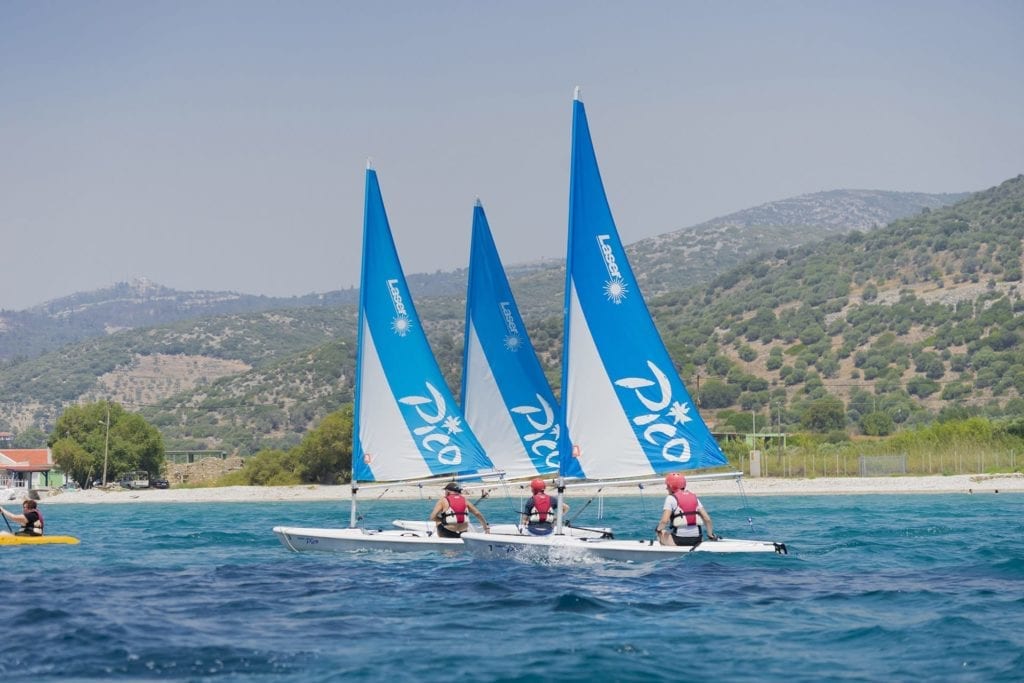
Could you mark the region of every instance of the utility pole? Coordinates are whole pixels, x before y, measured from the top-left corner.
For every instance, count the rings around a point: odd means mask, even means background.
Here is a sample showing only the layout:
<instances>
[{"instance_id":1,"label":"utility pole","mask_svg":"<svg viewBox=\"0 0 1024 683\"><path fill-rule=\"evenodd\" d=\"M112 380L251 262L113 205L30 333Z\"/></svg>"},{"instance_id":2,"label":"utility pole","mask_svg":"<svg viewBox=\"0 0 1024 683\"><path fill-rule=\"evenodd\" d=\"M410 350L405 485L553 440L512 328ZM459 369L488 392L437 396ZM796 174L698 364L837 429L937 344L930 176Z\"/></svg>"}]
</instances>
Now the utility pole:
<instances>
[{"instance_id":1,"label":"utility pole","mask_svg":"<svg viewBox=\"0 0 1024 683\"><path fill-rule=\"evenodd\" d=\"M109 450L110 408L109 401L108 400L106 407L106 419L105 424L106 430L105 437L104 460L102 476L102 485L105 487L107 483L108 460Z\"/></svg>"}]
</instances>

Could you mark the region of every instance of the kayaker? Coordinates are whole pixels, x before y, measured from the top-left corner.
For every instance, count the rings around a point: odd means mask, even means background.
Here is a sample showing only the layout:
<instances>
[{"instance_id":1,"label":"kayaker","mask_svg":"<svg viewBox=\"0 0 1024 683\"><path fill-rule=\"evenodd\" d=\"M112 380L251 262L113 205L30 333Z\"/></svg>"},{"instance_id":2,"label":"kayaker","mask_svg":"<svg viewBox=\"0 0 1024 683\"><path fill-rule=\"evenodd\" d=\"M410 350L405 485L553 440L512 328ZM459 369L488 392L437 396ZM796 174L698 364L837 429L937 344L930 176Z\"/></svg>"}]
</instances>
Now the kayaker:
<instances>
[{"instance_id":1,"label":"kayaker","mask_svg":"<svg viewBox=\"0 0 1024 683\"><path fill-rule=\"evenodd\" d=\"M12 520L22 525L22 529L13 534L17 536L39 536L43 535L44 523L42 516L38 509L37 502L28 498L22 504L23 513L19 514L9 512L0 506L0 513L5 519ZM12 535L10 532L4 531L0 535Z\"/></svg>"}]
</instances>

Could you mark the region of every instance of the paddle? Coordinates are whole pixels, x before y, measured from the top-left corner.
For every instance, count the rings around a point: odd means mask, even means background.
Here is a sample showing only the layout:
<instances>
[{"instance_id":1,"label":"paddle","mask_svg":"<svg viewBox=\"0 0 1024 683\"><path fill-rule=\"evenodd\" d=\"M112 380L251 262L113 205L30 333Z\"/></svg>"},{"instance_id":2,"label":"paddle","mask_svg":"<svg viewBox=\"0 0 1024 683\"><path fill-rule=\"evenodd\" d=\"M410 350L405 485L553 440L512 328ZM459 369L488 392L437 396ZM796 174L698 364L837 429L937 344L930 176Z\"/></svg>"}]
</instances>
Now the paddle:
<instances>
[{"instance_id":1,"label":"paddle","mask_svg":"<svg viewBox=\"0 0 1024 683\"><path fill-rule=\"evenodd\" d=\"M13 529L10 524L6 514L6 510L2 515L7 526L10 532L13 534Z\"/></svg>"}]
</instances>

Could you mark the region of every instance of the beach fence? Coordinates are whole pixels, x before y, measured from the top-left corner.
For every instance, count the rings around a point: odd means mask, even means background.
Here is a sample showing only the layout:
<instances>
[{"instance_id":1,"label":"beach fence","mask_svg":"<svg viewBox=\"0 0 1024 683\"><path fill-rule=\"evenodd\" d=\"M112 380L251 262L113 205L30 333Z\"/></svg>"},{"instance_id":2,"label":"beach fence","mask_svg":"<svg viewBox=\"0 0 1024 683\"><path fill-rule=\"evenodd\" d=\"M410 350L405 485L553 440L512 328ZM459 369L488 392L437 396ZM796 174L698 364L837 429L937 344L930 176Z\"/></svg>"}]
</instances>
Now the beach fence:
<instances>
[{"instance_id":1,"label":"beach fence","mask_svg":"<svg viewBox=\"0 0 1024 683\"><path fill-rule=\"evenodd\" d=\"M1014 450L997 450L982 452L966 448L952 448L939 451L927 450L896 454L868 454L843 448L826 447L818 449L791 448L766 451L753 450L739 455L733 462L744 474L753 477L832 477L977 474L1020 471L1024 458L1019 458Z\"/></svg>"},{"instance_id":2,"label":"beach fence","mask_svg":"<svg viewBox=\"0 0 1024 683\"><path fill-rule=\"evenodd\" d=\"M863 477L878 476L886 476L900 474L907 474L907 456L906 453L897 455L863 455L859 456L859 476Z\"/></svg>"}]
</instances>

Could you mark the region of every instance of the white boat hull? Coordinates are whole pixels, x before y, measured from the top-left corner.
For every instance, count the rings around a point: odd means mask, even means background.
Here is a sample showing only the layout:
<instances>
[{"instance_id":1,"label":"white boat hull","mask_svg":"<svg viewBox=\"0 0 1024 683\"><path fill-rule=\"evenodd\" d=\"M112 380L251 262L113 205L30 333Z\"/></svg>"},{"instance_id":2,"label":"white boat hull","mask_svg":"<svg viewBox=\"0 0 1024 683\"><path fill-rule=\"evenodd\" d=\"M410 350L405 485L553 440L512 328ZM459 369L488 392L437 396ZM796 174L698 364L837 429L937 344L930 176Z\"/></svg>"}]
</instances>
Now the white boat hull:
<instances>
[{"instance_id":1,"label":"white boat hull","mask_svg":"<svg viewBox=\"0 0 1024 683\"><path fill-rule=\"evenodd\" d=\"M355 551L384 550L394 552L427 552L448 551L461 552L465 547L460 539L441 538L436 535L427 536L413 531L403 530L370 530L358 528L306 528L277 526L272 529L284 546L294 551L347 552Z\"/></svg>"},{"instance_id":2,"label":"white boat hull","mask_svg":"<svg viewBox=\"0 0 1024 683\"><path fill-rule=\"evenodd\" d=\"M569 526L564 528L564 534L572 537L585 538L611 538L613 534L610 527L592 527L582 528ZM425 521L413 520L394 520L391 524L400 529L424 533L428 531L433 531L433 525ZM529 535L525 528L514 524L491 524L490 529L491 535Z\"/></svg>"},{"instance_id":3,"label":"white boat hull","mask_svg":"<svg viewBox=\"0 0 1024 683\"><path fill-rule=\"evenodd\" d=\"M273 531L284 546L294 551L348 552L381 550L395 552L434 552L438 551L461 552L466 548L459 538L443 538L436 535L431 525L429 536L426 531L428 524L424 521L394 520L397 529L327 528L274 527ZM513 524L492 525L490 534L479 534L488 537L502 535L533 538L548 538L520 535L519 527ZM600 530L586 530L590 537L600 537ZM584 530L575 529L578 533Z\"/></svg>"},{"instance_id":4,"label":"white boat hull","mask_svg":"<svg viewBox=\"0 0 1024 683\"><path fill-rule=\"evenodd\" d=\"M788 554L785 544L756 540L724 539L717 541L706 541L695 547L663 546L652 540L621 540L585 539L556 535L541 537L514 537L468 532L461 537L466 549L478 557L488 558L511 557L519 559L544 561L587 560L597 559L630 562L636 563L658 561L694 553L763 553Z\"/></svg>"}]
</instances>

